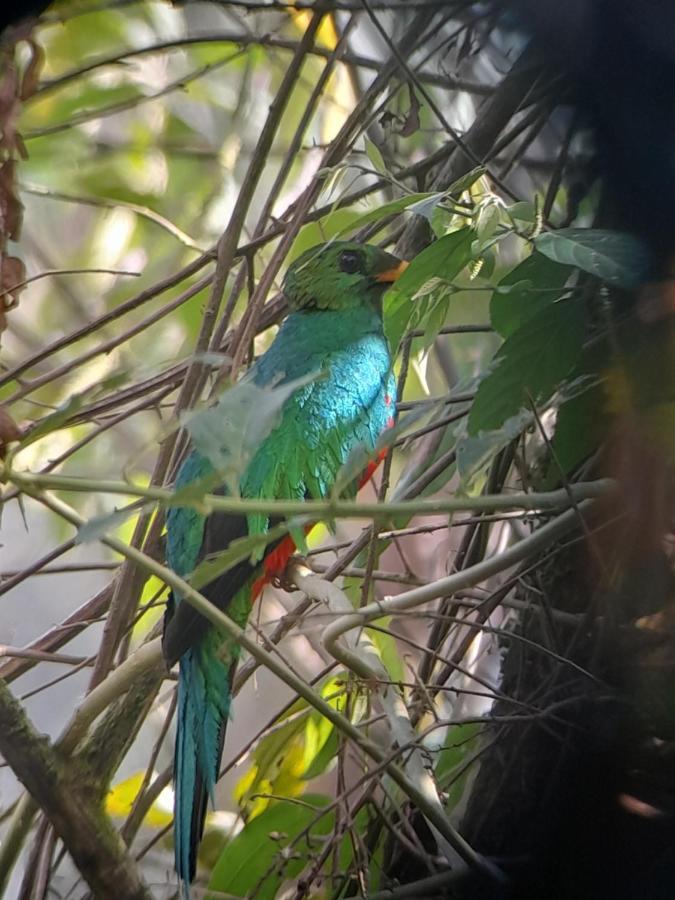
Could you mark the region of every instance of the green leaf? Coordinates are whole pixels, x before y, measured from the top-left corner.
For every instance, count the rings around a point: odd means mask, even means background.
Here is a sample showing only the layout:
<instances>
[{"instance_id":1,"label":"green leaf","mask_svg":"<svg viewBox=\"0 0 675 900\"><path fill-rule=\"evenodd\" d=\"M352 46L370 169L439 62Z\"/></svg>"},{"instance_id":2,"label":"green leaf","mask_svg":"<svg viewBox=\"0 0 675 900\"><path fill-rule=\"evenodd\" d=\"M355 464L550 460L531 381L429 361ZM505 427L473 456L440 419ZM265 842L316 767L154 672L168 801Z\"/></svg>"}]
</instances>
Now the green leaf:
<instances>
[{"instance_id":1,"label":"green leaf","mask_svg":"<svg viewBox=\"0 0 675 900\"><path fill-rule=\"evenodd\" d=\"M384 315L385 333L394 356L399 346L401 339L409 328L409 324L414 311L409 297L390 288L384 296Z\"/></svg>"},{"instance_id":2,"label":"green leaf","mask_svg":"<svg viewBox=\"0 0 675 900\"><path fill-rule=\"evenodd\" d=\"M381 174L389 174L383 157L381 152L375 143L366 135L364 137L364 141L366 153L374 169Z\"/></svg>"},{"instance_id":3,"label":"green leaf","mask_svg":"<svg viewBox=\"0 0 675 900\"><path fill-rule=\"evenodd\" d=\"M536 215L534 204L529 201L519 201L507 207L507 212L512 218L522 222L533 223Z\"/></svg>"},{"instance_id":4,"label":"green leaf","mask_svg":"<svg viewBox=\"0 0 675 900\"><path fill-rule=\"evenodd\" d=\"M448 291L447 288L438 291L432 303L426 316L426 321L424 325L424 336L421 343L423 350L427 350L433 343L438 335L440 329L444 326L447 319L453 291Z\"/></svg>"},{"instance_id":5,"label":"green leaf","mask_svg":"<svg viewBox=\"0 0 675 900\"><path fill-rule=\"evenodd\" d=\"M479 165L452 183L447 191L448 194L457 197L469 189L484 175L487 170L485 166Z\"/></svg>"},{"instance_id":6,"label":"green leaf","mask_svg":"<svg viewBox=\"0 0 675 900\"><path fill-rule=\"evenodd\" d=\"M500 207L495 202L487 202L478 207L474 220L474 228L478 238L480 247L487 246L493 237L501 221L501 214Z\"/></svg>"},{"instance_id":7,"label":"green leaf","mask_svg":"<svg viewBox=\"0 0 675 900\"><path fill-rule=\"evenodd\" d=\"M336 766L339 746L339 736L335 729L333 729L325 742L309 765L303 776L306 781L310 781L332 770Z\"/></svg>"},{"instance_id":8,"label":"green leaf","mask_svg":"<svg viewBox=\"0 0 675 900\"><path fill-rule=\"evenodd\" d=\"M468 767L457 775L454 774L476 750L482 727L476 723L450 726L447 732L443 748L440 752L435 768L435 775L439 785L448 791L447 807L451 809L455 807L460 799L472 770Z\"/></svg>"},{"instance_id":9,"label":"green leaf","mask_svg":"<svg viewBox=\"0 0 675 900\"><path fill-rule=\"evenodd\" d=\"M414 296L424 283L434 277L447 281L453 280L470 261L470 248L473 232L468 228L462 228L432 243L416 256L402 275L394 284L393 290L410 298Z\"/></svg>"},{"instance_id":10,"label":"green leaf","mask_svg":"<svg viewBox=\"0 0 675 900\"><path fill-rule=\"evenodd\" d=\"M399 682L405 680L405 670L395 638L390 634L378 629L365 628L376 649L382 663L388 672L392 681ZM384 617L377 623L383 628L390 628L391 617Z\"/></svg>"},{"instance_id":11,"label":"green leaf","mask_svg":"<svg viewBox=\"0 0 675 900\"><path fill-rule=\"evenodd\" d=\"M541 309L527 320L519 329L510 336L498 351L489 372L480 385L469 415L468 432L470 436L500 428L507 419L518 414L521 409L529 409L531 400L538 403L549 398L560 385L580 357L585 330L585 316L583 304L577 300L571 299L552 304Z\"/></svg>"},{"instance_id":12,"label":"green leaf","mask_svg":"<svg viewBox=\"0 0 675 900\"><path fill-rule=\"evenodd\" d=\"M338 239L361 228L366 225L407 210L414 211L417 204L430 204L436 207L445 195L444 193L430 193L413 193L381 205L360 214L355 209L335 209L317 221L303 226L295 240L287 257L287 262L290 263L305 251L318 244L333 239Z\"/></svg>"},{"instance_id":13,"label":"green leaf","mask_svg":"<svg viewBox=\"0 0 675 900\"><path fill-rule=\"evenodd\" d=\"M431 222L432 214L446 195L446 192L430 193L426 197L419 195L420 198L408 206L408 211L421 216Z\"/></svg>"},{"instance_id":14,"label":"green leaf","mask_svg":"<svg viewBox=\"0 0 675 900\"><path fill-rule=\"evenodd\" d=\"M395 351L415 312L415 296L433 277L448 282L457 277L470 260L472 232L470 228L462 228L443 237L431 244L415 257L403 274L385 296L384 306L385 332L392 348Z\"/></svg>"},{"instance_id":15,"label":"green leaf","mask_svg":"<svg viewBox=\"0 0 675 900\"><path fill-rule=\"evenodd\" d=\"M304 756L305 768L302 774L303 779L309 780L323 774L335 760L335 750L337 746L337 736L334 725L320 713L315 710L311 710L306 721L304 737ZM344 715L348 709L349 697L346 686L346 678L343 674L328 679L321 689L321 696L335 709Z\"/></svg>"},{"instance_id":16,"label":"green leaf","mask_svg":"<svg viewBox=\"0 0 675 900\"><path fill-rule=\"evenodd\" d=\"M136 86L129 83L117 86L100 86L90 81L83 84L77 92L69 91L69 96L57 95L47 95L44 99L37 95L34 101L28 104L22 118L22 129L29 131L43 127L46 123L48 109L49 125L68 121L72 116L96 112L143 95Z\"/></svg>"},{"instance_id":17,"label":"green leaf","mask_svg":"<svg viewBox=\"0 0 675 900\"><path fill-rule=\"evenodd\" d=\"M277 802L247 824L224 849L213 870L209 884L209 889L234 897L256 896L256 900L274 900L283 882L295 878L316 855L316 843L307 841L307 836L298 837L304 831L310 828L310 835L327 835L334 826L334 812L330 811L321 816L321 809L329 805L329 798L322 795L304 794L301 802Z\"/></svg>"},{"instance_id":18,"label":"green leaf","mask_svg":"<svg viewBox=\"0 0 675 900\"><path fill-rule=\"evenodd\" d=\"M543 488L549 490L562 482L562 473L568 474L596 449L606 431L606 415L603 415L603 391L599 382L593 381L586 390L577 394L562 404L558 410L554 434L550 444L555 458L549 458Z\"/></svg>"},{"instance_id":19,"label":"green leaf","mask_svg":"<svg viewBox=\"0 0 675 900\"><path fill-rule=\"evenodd\" d=\"M648 268L648 257L644 245L636 239L621 232L599 229L566 228L551 232L546 232L536 237L534 242L537 250L555 262L574 266L611 284L626 289L633 289L639 286L645 275Z\"/></svg>"},{"instance_id":20,"label":"green leaf","mask_svg":"<svg viewBox=\"0 0 675 900\"><path fill-rule=\"evenodd\" d=\"M558 298L572 271L569 267L558 263L535 251L527 258L503 277L493 294L490 306L490 318L492 326L505 338L510 336L527 320L542 308L554 303Z\"/></svg>"},{"instance_id":21,"label":"green leaf","mask_svg":"<svg viewBox=\"0 0 675 900\"><path fill-rule=\"evenodd\" d=\"M437 205L443 197L444 193L414 193L389 202L370 210L354 219L351 223L334 234L338 238L349 232L357 230L370 223L378 221L384 218L404 211L417 212L416 207L426 204Z\"/></svg>"},{"instance_id":22,"label":"green leaf","mask_svg":"<svg viewBox=\"0 0 675 900\"><path fill-rule=\"evenodd\" d=\"M307 710L301 711L305 701L300 701L292 706L285 716L289 719L279 724L258 743L251 757L251 765L238 781L234 793L236 801L245 818L249 821L264 813L273 801L272 796L296 797L303 793L306 787L305 770L305 747L304 732L308 714Z\"/></svg>"},{"instance_id":23,"label":"green leaf","mask_svg":"<svg viewBox=\"0 0 675 900\"><path fill-rule=\"evenodd\" d=\"M250 765L238 782L235 791L235 798L249 820L259 815L271 804L270 795L290 797L298 796L305 790L307 781L324 773L335 758L335 750L326 749L326 745L336 746L335 726L320 713L310 707L304 699L298 698L286 711L271 730L258 742L250 756ZM344 714L349 708L352 721L363 712L358 702L350 704L346 676L339 674L327 679L321 687L321 696L335 709Z\"/></svg>"}]
</instances>

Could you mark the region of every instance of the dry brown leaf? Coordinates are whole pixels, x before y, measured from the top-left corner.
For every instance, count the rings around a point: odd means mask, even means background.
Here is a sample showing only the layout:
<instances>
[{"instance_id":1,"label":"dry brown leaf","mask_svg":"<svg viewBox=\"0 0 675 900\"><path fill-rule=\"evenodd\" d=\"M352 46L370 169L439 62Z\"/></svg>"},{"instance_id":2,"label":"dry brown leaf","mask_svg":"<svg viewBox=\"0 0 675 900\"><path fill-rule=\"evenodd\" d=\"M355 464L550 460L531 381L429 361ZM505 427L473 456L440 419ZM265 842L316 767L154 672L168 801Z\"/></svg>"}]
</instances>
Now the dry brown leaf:
<instances>
[{"instance_id":1,"label":"dry brown leaf","mask_svg":"<svg viewBox=\"0 0 675 900\"><path fill-rule=\"evenodd\" d=\"M0 241L9 238L15 241L19 240L23 213L23 207L16 190L16 160L8 159L0 167Z\"/></svg>"},{"instance_id":2,"label":"dry brown leaf","mask_svg":"<svg viewBox=\"0 0 675 900\"><path fill-rule=\"evenodd\" d=\"M10 415L5 406L0 405L0 458L4 458L8 444L14 441L20 440L22 434L21 430Z\"/></svg>"},{"instance_id":3,"label":"dry brown leaf","mask_svg":"<svg viewBox=\"0 0 675 900\"><path fill-rule=\"evenodd\" d=\"M20 112L21 105L18 95L19 86L17 72L13 61L8 61L5 66L0 79L0 147L5 154L14 155L17 151L17 136L16 125Z\"/></svg>"},{"instance_id":4,"label":"dry brown leaf","mask_svg":"<svg viewBox=\"0 0 675 900\"><path fill-rule=\"evenodd\" d=\"M410 136L419 130L420 126L420 103L415 91L411 85L408 86L410 104L409 109L401 126L398 131L401 136L406 137Z\"/></svg>"},{"instance_id":5,"label":"dry brown leaf","mask_svg":"<svg viewBox=\"0 0 675 900\"><path fill-rule=\"evenodd\" d=\"M10 257L6 256L2 258L0 266L0 292L5 310L10 309L16 305L25 280L25 267L23 261L16 257Z\"/></svg>"},{"instance_id":6,"label":"dry brown leaf","mask_svg":"<svg viewBox=\"0 0 675 900\"><path fill-rule=\"evenodd\" d=\"M32 54L30 61L24 73L19 93L20 99L24 101L33 95L39 83L40 77L44 62L45 56L44 49L31 38L27 38L27 42L31 48Z\"/></svg>"}]
</instances>

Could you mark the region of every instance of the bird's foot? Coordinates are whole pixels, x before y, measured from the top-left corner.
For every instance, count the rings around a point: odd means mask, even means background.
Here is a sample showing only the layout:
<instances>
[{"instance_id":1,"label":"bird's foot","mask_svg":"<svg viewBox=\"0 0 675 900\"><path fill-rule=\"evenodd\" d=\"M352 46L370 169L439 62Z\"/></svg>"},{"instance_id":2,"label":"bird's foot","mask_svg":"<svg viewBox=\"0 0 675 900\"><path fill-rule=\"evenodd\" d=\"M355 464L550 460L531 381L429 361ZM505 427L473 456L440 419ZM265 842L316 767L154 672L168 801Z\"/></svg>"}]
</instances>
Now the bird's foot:
<instances>
[{"instance_id":1,"label":"bird's foot","mask_svg":"<svg viewBox=\"0 0 675 900\"><path fill-rule=\"evenodd\" d=\"M296 572L301 571L306 574L311 571L305 558L296 554L289 558L283 573L277 575L272 578L272 584L276 587L290 593L298 590L295 578Z\"/></svg>"}]
</instances>

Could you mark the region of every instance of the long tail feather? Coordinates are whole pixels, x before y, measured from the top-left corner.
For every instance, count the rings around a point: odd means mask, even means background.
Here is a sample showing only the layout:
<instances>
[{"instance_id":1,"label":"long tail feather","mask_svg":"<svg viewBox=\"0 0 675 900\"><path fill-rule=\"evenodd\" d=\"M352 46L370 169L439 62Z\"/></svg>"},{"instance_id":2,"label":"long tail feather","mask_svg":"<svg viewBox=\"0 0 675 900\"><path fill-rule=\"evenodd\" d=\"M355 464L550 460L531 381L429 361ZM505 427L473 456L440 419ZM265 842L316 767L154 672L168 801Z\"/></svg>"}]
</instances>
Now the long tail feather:
<instances>
[{"instance_id":1,"label":"long tail feather","mask_svg":"<svg viewBox=\"0 0 675 900\"><path fill-rule=\"evenodd\" d=\"M177 732L174 763L175 800L174 807L175 865L179 878L184 885L192 882L196 873L197 851L203 832L208 799L213 799L224 741L231 696L231 686L236 660L226 663L216 653L221 638L213 632L197 647L187 651L181 658L178 689Z\"/></svg>"}]
</instances>

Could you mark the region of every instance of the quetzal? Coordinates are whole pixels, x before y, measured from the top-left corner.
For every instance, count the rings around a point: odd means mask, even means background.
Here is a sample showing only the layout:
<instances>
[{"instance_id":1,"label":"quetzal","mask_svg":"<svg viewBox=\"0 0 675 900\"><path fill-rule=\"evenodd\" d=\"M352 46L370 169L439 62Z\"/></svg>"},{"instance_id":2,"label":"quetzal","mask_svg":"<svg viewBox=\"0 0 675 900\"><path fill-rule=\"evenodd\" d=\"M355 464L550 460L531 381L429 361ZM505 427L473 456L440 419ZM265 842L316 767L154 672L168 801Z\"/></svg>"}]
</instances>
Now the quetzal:
<instances>
[{"instance_id":1,"label":"quetzal","mask_svg":"<svg viewBox=\"0 0 675 900\"><path fill-rule=\"evenodd\" d=\"M273 387L304 379L283 403L278 421L253 454L240 479L239 490L243 498L291 499L324 498L330 493L340 469L360 447L372 455L381 434L393 421L395 393L390 352L383 330L382 297L389 283L395 280L407 264L374 246L348 242L336 242L309 249L288 268L283 289L291 310L269 348L244 376L259 387ZM175 801L174 814L175 864L179 879L186 884L194 879L198 844L202 836L208 795L213 799L231 700L231 688L240 648L178 597L171 598L166 611L163 650L168 667L179 661L177 724L174 764ZM178 574L188 576L202 558L227 547L235 539L268 529L269 521L260 515L247 517L218 513L205 516L192 507L171 507L167 517L167 560ZM289 536L268 546L261 562L243 561L202 589L202 593L243 628L264 576L282 572L295 547ZM216 475L213 464L195 449L180 468L176 488Z\"/></svg>"}]
</instances>

